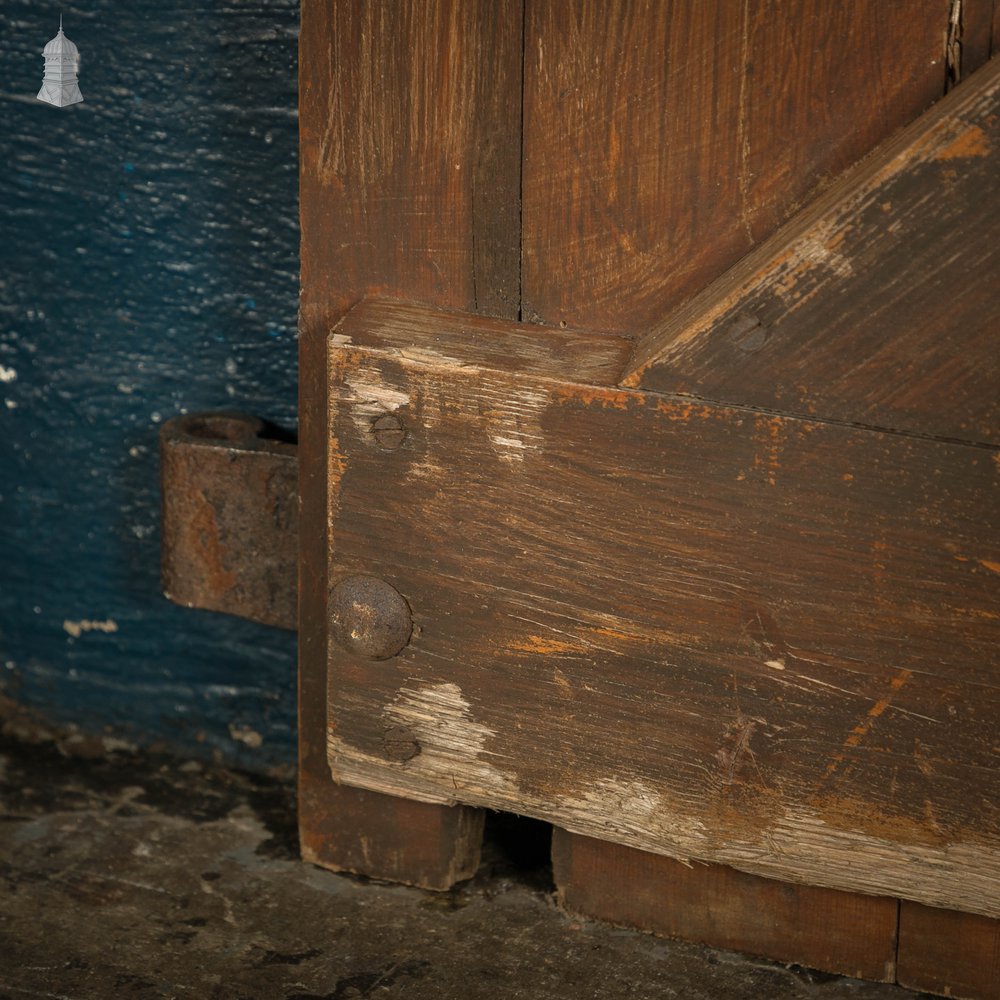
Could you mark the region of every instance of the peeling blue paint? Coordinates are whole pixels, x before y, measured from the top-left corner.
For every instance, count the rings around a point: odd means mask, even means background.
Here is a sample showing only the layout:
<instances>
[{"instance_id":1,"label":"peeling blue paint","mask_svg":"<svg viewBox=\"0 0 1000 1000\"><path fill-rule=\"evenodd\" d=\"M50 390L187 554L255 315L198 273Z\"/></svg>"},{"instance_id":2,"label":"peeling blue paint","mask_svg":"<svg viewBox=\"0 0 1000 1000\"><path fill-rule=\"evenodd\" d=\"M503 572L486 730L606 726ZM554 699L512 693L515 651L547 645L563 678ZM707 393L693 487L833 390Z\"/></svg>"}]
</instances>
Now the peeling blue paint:
<instances>
[{"instance_id":1,"label":"peeling blue paint","mask_svg":"<svg viewBox=\"0 0 1000 1000\"><path fill-rule=\"evenodd\" d=\"M298 3L287 0L259 4L161 3L94 1L83 5L7 0L0 9L0 233L0 371L16 373L0 380L0 683L9 694L54 718L96 732L106 727L140 742L163 741L176 748L255 768L294 761L294 636L221 616L173 607L159 593L157 424L176 413L236 405L285 425L294 424L297 381L295 335L298 284L296 62ZM60 14L81 55L82 104L59 110L35 100L42 73L41 50Z\"/></svg>"}]
</instances>

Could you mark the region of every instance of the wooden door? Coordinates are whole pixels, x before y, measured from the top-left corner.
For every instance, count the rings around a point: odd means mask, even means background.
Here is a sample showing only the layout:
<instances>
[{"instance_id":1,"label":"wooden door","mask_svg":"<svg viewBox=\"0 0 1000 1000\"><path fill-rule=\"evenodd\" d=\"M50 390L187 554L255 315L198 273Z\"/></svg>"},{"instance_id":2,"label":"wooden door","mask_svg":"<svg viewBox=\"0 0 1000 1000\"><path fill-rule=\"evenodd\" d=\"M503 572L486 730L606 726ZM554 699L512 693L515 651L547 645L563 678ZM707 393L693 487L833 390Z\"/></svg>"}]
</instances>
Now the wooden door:
<instances>
[{"instance_id":1,"label":"wooden door","mask_svg":"<svg viewBox=\"0 0 1000 1000\"><path fill-rule=\"evenodd\" d=\"M319 859L339 782L415 802L498 808L537 816L570 831L676 858L724 863L754 874L1000 916L1000 785L997 774L997 445L996 303L981 275L996 277L996 69L973 72L989 55L992 8L986 1L627 3L486 0L361 3L303 3L301 409L303 462L301 617L304 838ZM345 575L375 574L403 595L415 627L404 653L372 663L331 644L331 594ZM377 448L369 423L392 413L395 445ZM973 76L928 117L915 121L963 75Z\"/></svg>"}]
</instances>

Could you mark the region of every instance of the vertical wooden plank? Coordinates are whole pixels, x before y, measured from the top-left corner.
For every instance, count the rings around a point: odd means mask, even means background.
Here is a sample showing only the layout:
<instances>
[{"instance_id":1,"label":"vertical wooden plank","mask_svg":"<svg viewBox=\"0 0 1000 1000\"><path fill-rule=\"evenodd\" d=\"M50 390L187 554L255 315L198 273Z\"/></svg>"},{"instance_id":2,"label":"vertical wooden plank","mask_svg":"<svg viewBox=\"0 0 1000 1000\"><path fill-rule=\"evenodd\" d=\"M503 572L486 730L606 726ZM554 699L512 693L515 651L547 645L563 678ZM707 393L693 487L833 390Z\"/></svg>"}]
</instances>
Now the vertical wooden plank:
<instances>
[{"instance_id":1,"label":"vertical wooden plank","mask_svg":"<svg viewBox=\"0 0 1000 1000\"><path fill-rule=\"evenodd\" d=\"M964 80L982 66L989 60L993 46L993 34L996 5L994 0L951 0L959 5L961 24L960 42L961 48L961 75L959 79Z\"/></svg>"},{"instance_id":2,"label":"vertical wooden plank","mask_svg":"<svg viewBox=\"0 0 1000 1000\"><path fill-rule=\"evenodd\" d=\"M644 328L719 275L772 232L823 185L942 95L945 76L943 54L949 0L822 0L667 4L644 0L622 6L589 0L569 0L560 4L528 2L525 29L525 144L523 190L523 315L527 320L628 333Z\"/></svg>"},{"instance_id":3,"label":"vertical wooden plank","mask_svg":"<svg viewBox=\"0 0 1000 1000\"><path fill-rule=\"evenodd\" d=\"M501 3L479 5L484 21L478 27L485 34L471 68L475 73L474 117L470 131L471 180L469 200L472 234L473 312L511 320L519 319L521 306L521 271L522 39L523 4L505 0Z\"/></svg>"},{"instance_id":4,"label":"vertical wooden plank","mask_svg":"<svg viewBox=\"0 0 1000 1000\"><path fill-rule=\"evenodd\" d=\"M397 0L368 4L305 0L301 38L301 103L302 323L305 331L329 327L361 296L375 293L516 318L519 244L517 194L519 188L521 36L519 3L457 0Z\"/></svg>"},{"instance_id":5,"label":"vertical wooden plank","mask_svg":"<svg viewBox=\"0 0 1000 1000\"><path fill-rule=\"evenodd\" d=\"M336 870L362 874L433 890L448 890L458 881L472 877L478 869L485 817L482 810L462 807L444 807L342 785L320 786L313 775L306 778L308 789L313 796L306 819L299 824L303 859Z\"/></svg>"},{"instance_id":6,"label":"vertical wooden plank","mask_svg":"<svg viewBox=\"0 0 1000 1000\"><path fill-rule=\"evenodd\" d=\"M562 904L572 911L666 936L748 953L831 972L884 982L894 982L898 901L890 898L869 896L766 879L716 865L685 865L672 859L570 833L556 827L553 838L554 877Z\"/></svg>"},{"instance_id":7,"label":"vertical wooden plank","mask_svg":"<svg viewBox=\"0 0 1000 1000\"><path fill-rule=\"evenodd\" d=\"M326 699L325 607L327 587L326 337L339 318L353 303L371 291L515 318L519 307L519 222L521 66L521 3L508 0L397 0L375 4L303 0L300 42L300 202L301 206L300 417L301 489L300 622L300 829L304 855L318 863L441 889L475 869L483 814L473 810L419 804L335 785L325 759Z\"/></svg>"},{"instance_id":8,"label":"vertical wooden plank","mask_svg":"<svg viewBox=\"0 0 1000 1000\"><path fill-rule=\"evenodd\" d=\"M902 901L900 911L898 966L898 983L910 988L970 1000L998 1000L1000 996L1000 921L979 915L934 908L908 901Z\"/></svg>"}]
</instances>

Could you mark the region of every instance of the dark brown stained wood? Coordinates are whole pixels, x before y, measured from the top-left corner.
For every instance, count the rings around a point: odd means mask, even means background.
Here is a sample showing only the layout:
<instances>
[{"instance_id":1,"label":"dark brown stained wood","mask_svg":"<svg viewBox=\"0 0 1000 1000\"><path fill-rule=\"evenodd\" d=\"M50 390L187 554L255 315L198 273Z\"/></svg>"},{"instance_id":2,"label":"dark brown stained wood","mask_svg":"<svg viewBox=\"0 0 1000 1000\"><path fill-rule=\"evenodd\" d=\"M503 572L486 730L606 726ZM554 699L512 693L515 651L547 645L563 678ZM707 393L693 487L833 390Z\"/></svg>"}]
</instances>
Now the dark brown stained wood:
<instances>
[{"instance_id":1,"label":"dark brown stained wood","mask_svg":"<svg viewBox=\"0 0 1000 1000\"><path fill-rule=\"evenodd\" d=\"M478 868L483 834L484 816L483 811L459 806L444 807L342 785L322 806L323 823L310 822L302 825L301 847L303 859L336 870L368 875L432 890L449 890L456 882L472 877Z\"/></svg>"},{"instance_id":2,"label":"dark brown stained wood","mask_svg":"<svg viewBox=\"0 0 1000 1000\"><path fill-rule=\"evenodd\" d=\"M898 966L898 982L908 988L969 1000L1000 1000L1000 921L973 914L937 909L903 900L900 911Z\"/></svg>"},{"instance_id":3,"label":"dark brown stained wood","mask_svg":"<svg viewBox=\"0 0 1000 1000\"><path fill-rule=\"evenodd\" d=\"M994 47L993 34L996 6L994 0L953 0L953 3L959 3L961 23L960 41L961 47L960 79L965 80L990 59Z\"/></svg>"},{"instance_id":4,"label":"dark brown stained wood","mask_svg":"<svg viewBox=\"0 0 1000 1000\"><path fill-rule=\"evenodd\" d=\"M1000 173L1000 62L991 62L798 215L788 227L639 341L625 384L956 439L1000 443Z\"/></svg>"},{"instance_id":5,"label":"dark brown stained wood","mask_svg":"<svg viewBox=\"0 0 1000 1000\"><path fill-rule=\"evenodd\" d=\"M521 0L389 0L379 3L305 1L301 33L300 127L302 242L302 322L306 329L330 324L361 296L375 292L516 319L519 306L519 238L521 23Z\"/></svg>"},{"instance_id":6,"label":"dark brown stained wood","mask_svg":"<svg viewBox=\"0 0 1000 1000\"><path fill-rule=\"evenodd\" d=\"M571 912L680 939L748 953L844 975L885 982L895 982L896 935L899 904L897 900L761 878L718 865L686 865L672 859L555 829L553 837L554 877L560 901Z\"/></svg>"},{"instance_id":7,"label":"dark brown stained wood","mask_svg":"<svg viewBox=\"0 0 1000 1000\"><path fill-rule=\"evenodd\" d=\"M523 212L523 315L526 320L629 333L642 331L721 274L770 234L821 187L940 97L945 85L944 44L949 0L819 0L747 2L671 3L643 0L625 5L588 0L555 3L531 2L526 5Z\"/></svg>"},{"instance_id":8,"label":"dark brown stained wood","mask_svg":"<svg viewBox=\"0 0 1000 1000\"><path fill-rule=\"evenodd\" d=\"M331 341L330 497L335 577L364 572L384 579L405 597L414 615L414 637L400 656L381 662L360 661L331 648L328 750L331 768L345 781L427 801L462 802L534 815L572 831L663 854L727 864L755 874L996 914L1000 911L1000 779L997 738L1000 547L997 452L642 393L419 359L422 342L413 328L414 356ZM407 429L401 448L387 452L372 439L371 423L389 412ZM386 733L408 730L419 751L404 762L386 760Z\"/></svg>"},{"instance_id":9,"label":"dark brown stained wood","mask_svg":"<svg viewBox=\"0 0 1000 1000\"><path fill-rule=\"evenodd\" d=\"M401 0L375 4L303 0L300 39L300 198L301 214L300 425L301 471L299 812L304 855L326 866L358 870L358 837L365 836L370 850L361 856L366 873L440 888L475 866L480 843L471 835L482 819L470 810L444 811L381 799L333 782L325 760L326 658L325 654L327 433L326 337L347 308L375 288L422 301L516 318L519 305L519 185L520 179L521 3L510 0Z\"/></svg>"}]
</instances>

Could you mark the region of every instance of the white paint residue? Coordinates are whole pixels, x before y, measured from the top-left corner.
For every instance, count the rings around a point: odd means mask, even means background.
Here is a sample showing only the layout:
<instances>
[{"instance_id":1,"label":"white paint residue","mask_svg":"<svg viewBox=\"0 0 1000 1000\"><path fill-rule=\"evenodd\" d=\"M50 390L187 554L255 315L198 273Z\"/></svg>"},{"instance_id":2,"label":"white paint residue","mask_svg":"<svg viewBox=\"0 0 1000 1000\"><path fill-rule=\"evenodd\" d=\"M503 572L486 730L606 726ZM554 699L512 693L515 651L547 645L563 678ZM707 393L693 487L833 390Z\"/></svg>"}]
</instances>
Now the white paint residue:
<instances>
[{"instance_id":1,"label":"white paint residue","mask_svg":"<svg viewBox=\"0 0 1000 1000\"><path fill-rule=\"evenodd\" d=\"M855 274L854 264L840 249L845 240L846 231L833 220L823 220L801 238L792 250L784 270L784 276L774 282L774 289L790 308L799 308L811 299L819 290L820 282L813 277L807 281L814 271L824 271L840 278L848 278Z\"/></svg>"},{"instance_id":2,"label":"white paint residue","mask_svg":"<svg viewBox=\"0 0 1000 1000\"><path fill-rule=\"evenodd\" d=\"M528 446L525 441L515 437L506 437L499 435L491 435L491 441L496 447L501 457L510 461L523 461L523 452ZM512 452L508 449L514 449Z\"/></svg>"},{"instance_id":3,"label":"white paint residue","mask_svg":"<svg viewBox=\"0 0 1000 1000\"><path fill-rule=\"evenodd\" d=\"M489 756L486 745L496 732L473 719L470 706L458 685L453 683L441 683L401 689L392 704L386 707L384 714L387 726L398 726L410 730L420 747L420 754L409 762L408 767L440 778L446 775L458 788L471 784L479 790L495 792L508 791L514 786L509 777L484 758Z\"/></svg>"},{"instance_id":4,"label":"white paint residue","mask_svg":"<svg viewBox=\"0 0 1000 1000\"><path fill-rule=\"evenodd\" d=\"M511 775L482 760L493 731L475 721L458 685L439 684L400 691L385 715L408 725L422 745L420 754L400 765L362 752L339 738L335 726L328 729L328 757L335 780L430 803L455 803L505 809L546 818L566 830L674 858L686 864L693 859L725 865L765 877L786 880L790 877L841 890L891 896L904 891L912 898L929 905L953 909L961 905L992 918L1000 917L1000 842L990 833L931 842L907 837L905 828L892 837L854 828L850 816L819 814L813 806L799 803L778 811L764 823L726 823L720 828L714 802L701 803L698 796L675 795L651 777L606 776L595 778L582 793L541 794L517 787Z\"/></svg>"},{"instance_id":5,"label":"white paint residue","mask_svg":"<svg viewBox=\"0 0 1000 1000\"><path fill-rule=\"evenodd\" d=\"M229 733L232 739L242 743L251 748L255 749L261 747L263 743L263 739L260 733L248 726L230 723L228 727Z\"/></svg>"},{"instance_id":6,"label":"white paint residue","mask_svg":"<svg viewBox=\"0 0 1000 1000\"><path fill-rule=\"evenodd\" d=\"M656 831L668 853L681 858L697 856L705 841L705 828L702 822L683 811L670 808L662 793L640 779L599 778L578 800L564 802L564 808L581 817L600 817L607 831L613 832L615 836L608 838L626 843L648 838L650 831Z\"/></svg>"},{"instance_id":7,"label":"white paint residue","mask_svg":"<svg viewBox=\"0 0 1000 1000\"><path fill-rule=\"evenodd\" d=\"M409 403L410 398L407 393L389 386L379 383L355 379L348 376L346 382L359 404L365 404L375 407L380 412L393 412Z\"/></svg>"},{"instance_id":8,"label":"white paint residue","mask_svg":"<svg viewBox=\"0 0 1000 1000\"><path fill-rule=\"evenodd\" d=\"M388 385L347 375L344 380L350 394L350 409L352 420L362 434L365 441L371 440L372 423L379 417L396 411L410 403L410 397L407 393Z\"/></svg>"},{"instance_id":9,"label":"white paint residue","mask_svg":"<svg viewBox=\"0 0 1000 1000\"><path fill-rule=\"evenodd\" d=\"M336 781L341 775L350 772L361 787L391 789L396 778L405 784L407 797L423 801L492 801L516 798L519 792L513 777L498 766L487 743L495 736L494 731L476 720L459 686L453 683L438 683L400 689L391 703L385 706L382 717L386 730L398 727L409 731L419 747L419 753L401 764L388 764L384 758L366 753L347 743L332 729L328 731L327 746L329 763ZM357 777L359 771L365 774L364 778Z\"/></svg>"},{"instance_id":10,"label":"white paint residue","mask_svg":"<svg viewBox=\"0 0 1000 1000\"><path fill-rule=\"evenodd\" d=\"M409 467L408 475L422 478L433 478L442 476L444 471L441 465L433 461L427 460L414 463Z\"/></svg>"},{"instance_id":11,"label":"white paint residue","mask_svg":"<svg viewBox=\"0 0 1000 1000\"><path fill-rule=\"evenodd\" d=\"M64 630L72 637L79 638L82 634L91 632L114 633L118 632L118 624L113 619L101 620L95 620L85 619L74 621L66 619L63 623Z\"/></svg>"},{"instance_id":12,"label":"white paint residue","mask_svg":"<svg viewBox=\"0 0 1000 1000\"><path fill-rule=\"evenodd\" d=\"M515 392L501 407L487 415L487 433L497 455L504 461L512 465L523 462L527 451L540 450L542 437L540 416L548 402L546 394L530 390L522 389Z\"/></svg>"},{"instance_id":13,"label":"white paint residue","mask_svg":"<svg viewBox=\"0 0 1000 1000\"><path fill-rule=\"evenodd\" d=\"M17 377L17 372L15 369L6 367L0 364L0 382L9 383L15 381Z\"/></svg>"},{"instance_id":14,"label":"white paint residue","mask_svg":"<svg viewBox=\"0 0 1000 1000\"><path fill-rule=\"evenodd\" d=\"M796 249L798 255L802 260L825 266L839 277L850 277L855 273L852 261L836 248L837 242L835 237L843 235L835 231L835 224L831 221L829 224L819 227L802 241Z\"/></svg>"},{"instance_id":15,"label":"white paint residue","mask_svg":"<svg viewBox=\"0 0 1000 1000\"><path fill-rule=\"evenodd\" d=\"M404 347L399 349L399 355L406 360L422 364L430 365L438 368L445 367L456 369L466 369L472 367L461 360L426 347Z\"/></svg>"}]
</instances>

